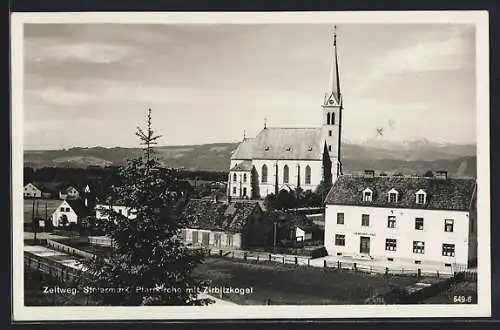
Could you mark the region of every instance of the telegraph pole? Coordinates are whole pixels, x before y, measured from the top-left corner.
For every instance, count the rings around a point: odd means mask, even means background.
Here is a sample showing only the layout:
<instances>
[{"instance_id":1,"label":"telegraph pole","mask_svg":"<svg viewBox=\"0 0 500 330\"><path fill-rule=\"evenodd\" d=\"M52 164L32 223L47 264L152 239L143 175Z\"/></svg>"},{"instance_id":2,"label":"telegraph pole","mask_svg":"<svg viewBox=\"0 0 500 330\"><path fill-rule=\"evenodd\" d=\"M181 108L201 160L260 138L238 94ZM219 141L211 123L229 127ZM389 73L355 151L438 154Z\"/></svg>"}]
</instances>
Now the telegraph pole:
<instances>
[{"instance_id":1,"label":"telegraph pole","mask_svg":"<svg viewBox=\"0 0 500 330\"><path fill-rule=\"evenodd\" d=\"M32 207L32 227L34 234L34 241L36 245L37 239L37 228L35 220L35 201L33 198Z\"/></svg>"}]
</instances>

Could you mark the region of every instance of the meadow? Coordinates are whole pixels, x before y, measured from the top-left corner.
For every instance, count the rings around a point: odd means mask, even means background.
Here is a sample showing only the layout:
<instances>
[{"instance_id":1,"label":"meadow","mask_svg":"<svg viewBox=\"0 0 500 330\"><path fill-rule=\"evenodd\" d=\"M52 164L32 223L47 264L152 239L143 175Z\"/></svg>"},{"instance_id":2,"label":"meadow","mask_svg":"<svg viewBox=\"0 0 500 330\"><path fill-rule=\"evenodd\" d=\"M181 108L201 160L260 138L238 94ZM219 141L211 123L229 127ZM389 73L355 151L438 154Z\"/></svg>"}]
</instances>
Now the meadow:
<instances>
[{"instance_id":1,"label":"meadow","mask_svg":"<svg viewBox=\"0 0 500 330\"><path fill-rule=\"evenodd\" d=\"M62 202L62 200L56 199L24 199L24 206L23 219L24 223L31 223L33 215L33 203L35 203L35 215L46 219L46 213L48 218L51 219L52 214L56 209Z\"/></svg>"},{"instance_id":2,"label":"meadow","mask_svg":"<svg viewBox=\"0 0 500 330\"><path fill-rule=\"evenodd\" d=\"M209 257L195 271L195 275L201 279L210 281L210 287L253 288L252 293L243 295L239 294L231 294L223 295L223 299L232 301L242 305L264 305L269 298L272 305L296 305L363 304L367 298L386 291L393 285L403 287L416 283L416 278L407 276L386 276L357 272L343 271L313 267L291 265L256 263Z\"/></svg>"}]
</instances>

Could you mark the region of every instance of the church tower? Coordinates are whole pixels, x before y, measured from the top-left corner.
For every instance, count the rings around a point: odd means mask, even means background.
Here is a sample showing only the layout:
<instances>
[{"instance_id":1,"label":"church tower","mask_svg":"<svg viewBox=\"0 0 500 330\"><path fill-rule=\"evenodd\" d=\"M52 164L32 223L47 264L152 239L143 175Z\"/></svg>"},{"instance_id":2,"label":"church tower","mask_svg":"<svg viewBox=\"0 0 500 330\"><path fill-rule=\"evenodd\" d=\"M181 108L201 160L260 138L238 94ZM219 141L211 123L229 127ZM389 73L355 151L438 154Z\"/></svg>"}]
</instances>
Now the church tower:
<instances>
[{"instance_id":1,"label":"church tower","mask_svg":"<svg viewBox=\"0 0 500 330\"><path fill-rule=\"evenodd\" d=\"M323 134L327 150L331 161L332 181L335 182L338 176L342 174L341 159L341 137L342 115L343 107L342 96L340 86L339 68L338 64L337 45L337 40L336 26L335 29L333 44L333 55L328 92L326 92L322 106L322 126Z\"/></svg>"}]
</instances>

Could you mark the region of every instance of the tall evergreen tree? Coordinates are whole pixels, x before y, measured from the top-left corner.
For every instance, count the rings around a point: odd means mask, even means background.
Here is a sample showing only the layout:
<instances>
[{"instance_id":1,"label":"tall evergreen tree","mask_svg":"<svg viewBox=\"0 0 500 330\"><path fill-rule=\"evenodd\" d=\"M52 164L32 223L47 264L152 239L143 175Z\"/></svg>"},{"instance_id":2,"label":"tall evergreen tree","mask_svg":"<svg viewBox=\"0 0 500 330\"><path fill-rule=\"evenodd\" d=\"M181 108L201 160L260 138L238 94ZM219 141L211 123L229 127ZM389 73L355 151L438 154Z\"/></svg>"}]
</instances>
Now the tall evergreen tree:
<instances>
[{"instance_id":1,"label":"tall evergreen tree","mask_svg":"<svg viewBox=\"0 0 500 330\"><path fill-rule=\"evenodd\" d=\"M112 193L107 202L110 206L100 210L107 216L103 228L105 235L113 240L112 252L105 258L97 257L87 262L88 269L85 278L85 285L104 288L122 288L121 292L99 294L98 301L105 305L203 305L212 302L207 299L197 299L197 288L203 284L191 275L192 271L202 260L202 254L187 250L180 239L180 230L183 226L181 219L177 219L171 214L179 198L175 191L177 184L176 171L162 168L153 149L160 136L155 134L152 128L151 109L148 109L147 126L145 130L138 127L136 133L143 147L143 154L137 158L129 160L119 171L120 182L112 188ZM130 213L121 214L112 210L112 205L123 205L130 209Z\"/></svg>"}]
</instances>

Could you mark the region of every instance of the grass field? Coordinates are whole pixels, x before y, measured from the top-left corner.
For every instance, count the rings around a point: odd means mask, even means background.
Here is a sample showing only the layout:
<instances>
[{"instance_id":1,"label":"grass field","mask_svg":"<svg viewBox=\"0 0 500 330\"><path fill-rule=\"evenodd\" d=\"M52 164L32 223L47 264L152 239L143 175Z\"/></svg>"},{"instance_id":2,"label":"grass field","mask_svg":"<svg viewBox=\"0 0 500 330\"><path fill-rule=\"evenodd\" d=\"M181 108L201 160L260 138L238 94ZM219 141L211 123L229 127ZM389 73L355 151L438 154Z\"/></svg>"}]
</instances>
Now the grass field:
<instances>
[{"instance_id":1,"label":"grass field","mask_svg":"<svg viewBox=\"0 0 500 330\"><path fill-rule=\"evenodd\" d=\"M40 199L36 200L30 199L24 199L24 223L29 223L32 221L33 207L33 202L35 202L35 214L45 219L45 207L47 204L47 214L49 219L51 219L51 215L55 210L62 202L61 200L57 199ZM37 204L38 206L38 214L37 211Z\"/></svg>"},{"instance_id":2,"label":"grass field","mask_svg":"<svg viewBox=\"0 0 500 330\"><path fill-rule=\"evenodd\" d=\"M477 282L466 282L468 281L454 284L449 289L442 292L421 302L427 304L477 304Z\"/></svg>"},{"instance_id":3,"label":"grass field","mask_svg":"<svg viewBox=\"0 0 500 330\"><path fill-rule=\"evenodd\" d=\"M357 273L312 267L298 267L294 265L255 263L217 258L207 258L204 264L198 267L195 272L196 277L210 281L209 286L216 287L253 288L253 293L245 295L235 294L225 295L221 298L243 305L263 305L270 298L271 304L288 305L351 304L363 304L366 298L385 291L389 289L390 284L402 287L415 283L417 278L399 276L386 278L382 275L373 275L362 273Z\"/></svg>"}]
</instances>

